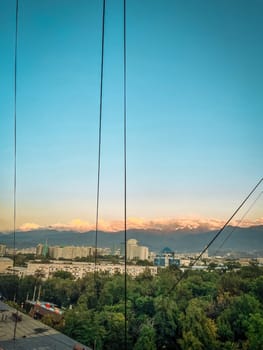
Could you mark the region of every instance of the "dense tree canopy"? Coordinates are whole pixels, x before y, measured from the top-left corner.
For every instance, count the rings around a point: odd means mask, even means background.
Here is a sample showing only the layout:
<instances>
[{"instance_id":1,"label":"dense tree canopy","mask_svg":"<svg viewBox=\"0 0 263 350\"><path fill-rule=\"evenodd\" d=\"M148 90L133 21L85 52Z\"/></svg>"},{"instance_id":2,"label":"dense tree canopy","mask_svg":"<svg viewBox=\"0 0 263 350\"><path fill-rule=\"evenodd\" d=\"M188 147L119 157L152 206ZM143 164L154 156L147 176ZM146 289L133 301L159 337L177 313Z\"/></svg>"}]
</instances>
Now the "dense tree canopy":
<instances>
[{"instance_id":1,"label":"dense tree canopy","mask_svg":"<svg viewBox=\"0 0 263 350\"><path fill-rule=\"evenodd\" d=\"M133 279L127 275L127 313L128 349L143 350L171 349L180 350L225 350L229 349L256 350L262 349L263 339L262 333L263 325L263 269L255 265L237 270L219 271L190 271L175 288L171 288L182 272L176 268L170 268L162 269L156 277L152 277L148 271ZM124 333L125 323L124 302L124 276L119 274L112 276L105 274L89 274L85 278L74 281L70 275L63 273L58 273L44 282L38 277L29 276L20 280L14 276L0 276L0 291L5 298L11 300L16 299L18 303L24 302L28 292L41 285L41 298L57 304L65 308L64 321L57 324L52 323L51 317L46 317L43 321L56 327L61 331L80 342L97 349L123 349L125 340Z\"/></svg>"}]
</instances>

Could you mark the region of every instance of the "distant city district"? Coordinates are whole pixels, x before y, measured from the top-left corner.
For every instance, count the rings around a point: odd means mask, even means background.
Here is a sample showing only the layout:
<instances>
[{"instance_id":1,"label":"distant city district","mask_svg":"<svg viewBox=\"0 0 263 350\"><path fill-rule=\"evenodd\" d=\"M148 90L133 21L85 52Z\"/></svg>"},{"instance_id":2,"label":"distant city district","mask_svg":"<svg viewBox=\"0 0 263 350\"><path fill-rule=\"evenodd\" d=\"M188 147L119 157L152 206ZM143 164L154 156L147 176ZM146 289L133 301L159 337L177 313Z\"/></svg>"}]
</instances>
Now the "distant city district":
<instances>
[{"instance_id":1,"label":"distant city district","mask_svg":"<svg viewBox=\"0 0 263 350\"><path fill-rule=\"evenodd\" d=\"M47 244L39 244L35 247L14 250L0 244L0 274L15 274L21 277L31 275L37 276L43 279L47 279L51 277L58 271L63 271L70 272L74 279L83 278L87 273L102 272L113 274L125 274L124 253L124 244L118 249L112 252L111 248L98 248L87 246L49 246ZM150 252L148 247L139 245L137 239L128 239L126 248L127 260L126 273L134 278L147 270L152 276L157 275L159 268L174 266L183 270L190 267L193 269L202 269L206 270L210 268L225 269L231 262L227 258L208 256L208 250L205 251L198 263L193 265L193 262L200 253L176 253L171 251L168 247L164 248L160 254ZM236 266L249 265L252 259L240 259L235 260ZM32 258L21 264L18 263L18 255L29 256ZM263 265L263 258L258 258L253 261L260 265ZM98 261L95 264L95 255Z\"/></svg>"}]
</instances>

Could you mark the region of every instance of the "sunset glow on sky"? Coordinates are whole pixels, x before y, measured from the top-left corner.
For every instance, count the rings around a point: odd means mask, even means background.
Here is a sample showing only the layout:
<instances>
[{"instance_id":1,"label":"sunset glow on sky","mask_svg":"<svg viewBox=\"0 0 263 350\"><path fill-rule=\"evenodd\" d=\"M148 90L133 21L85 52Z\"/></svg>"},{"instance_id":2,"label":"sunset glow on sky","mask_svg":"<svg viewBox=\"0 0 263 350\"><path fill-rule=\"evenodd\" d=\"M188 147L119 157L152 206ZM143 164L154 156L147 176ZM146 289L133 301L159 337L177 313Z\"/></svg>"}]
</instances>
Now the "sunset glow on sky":
<instances>
[{"instance_id":1,"label":"sunset glow on sky","mask_svg":"<svg viewBox=\"0 0 263 350\"><path fill-rule=\"evenodd\" d=\"M147 0L127 0L127 203L128 227L170 229L186 226L202 225L217 229L233 212L263 175L263 40L263 2L239 0L201 1ZM96 204L101 32L102 0L47 0L43 1L19 0L19 13L17 79L17 228L23 230L48 227L83 231L94 228ZM106 5L105 44L105 75L103 97L100 220L100 229L117 231L123 227L123 34L122 0L107 0ZM0 8L0 230L10 232L13 228L14 98L15 0L1 0ZM261 196L243 221L243 225L263 224L263 196ZM262 184L244 209L243 214L263 189Z\"/></svg>"}]
</instances>

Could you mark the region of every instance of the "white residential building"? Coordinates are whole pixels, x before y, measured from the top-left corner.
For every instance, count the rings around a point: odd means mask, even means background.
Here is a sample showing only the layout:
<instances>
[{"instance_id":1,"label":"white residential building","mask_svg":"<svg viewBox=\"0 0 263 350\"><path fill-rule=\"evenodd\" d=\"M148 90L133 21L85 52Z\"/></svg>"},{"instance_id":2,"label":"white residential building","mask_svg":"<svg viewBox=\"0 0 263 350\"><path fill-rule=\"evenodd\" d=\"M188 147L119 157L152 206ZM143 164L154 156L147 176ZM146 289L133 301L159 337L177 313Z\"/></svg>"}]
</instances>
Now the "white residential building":
<instances>
[{"instance_id":1,"label":"white residential building","mask_svg":"<svg viewBox=\"0 0 263 350\"><path fill-rule=\"evenodd\" d=\"M125 272L125 266L122 264L100 264L96 265L96 267L94 263L90 263L82 262L84 263L76 262L63 262L53 261L50 263L41 263L29 262L27 268L26 275L33 275L37 274L42 276L45 279L52 277L53 273L57 271L68 271L73 275L75 279L82 278L88 273L93 273L95 270L99 272L107 272L110 274L117 274L115 273L124 274ZM142 273L146 270L150 271L153 276L157 274L157 266L149 266L127 265L127 273L133 277L135 277Z\"/></svg>"},{"instance_id":2,"label":"white residential building","mask_svg":"<svg viewBox=\"0 0 263 350\"><path fill-rule=\"evenodd\" d=\"M6 245L2 244L0 244L0 256L4 256L6 253Z\"/></svg>"},{"instance_id":3,"label":"white residential building","mask_svg":"<svg viewBox=\"0 0 263 350\"><path fill-rule=\"evenodd\" d=\"M13 267L13 260L9 258L7 258L1 257L0 260L0 273L6 273L6 272L8 269Z\"/></svg>"},{"instance_id":4,"label":"white residential building","mask_svg":"<svg viewBox=\"0 0 263 350\"><path fill-rule=\"evenodd\" d=\"M148 260L149 256L149 248L144 246L140 246L138 245L138 241L135 239L129 239L127 242L127 259L130 260L131 260L135 258L142 260Z\"/></svg>"},{"instance_id":5,"label":"white residential building","mask_svg":"<svg viewBox=\"0 0 263 350\"><path fill-rule=\"evenodd\" d=\"M93 256L95 251L95 248L86 246L67 246L63 247L57 246L50 246L48 249L48 254L51 258L56 259L72 259L86 257ZM98 254L100 254L99 251Z\"/></svg>"}]
</instances>

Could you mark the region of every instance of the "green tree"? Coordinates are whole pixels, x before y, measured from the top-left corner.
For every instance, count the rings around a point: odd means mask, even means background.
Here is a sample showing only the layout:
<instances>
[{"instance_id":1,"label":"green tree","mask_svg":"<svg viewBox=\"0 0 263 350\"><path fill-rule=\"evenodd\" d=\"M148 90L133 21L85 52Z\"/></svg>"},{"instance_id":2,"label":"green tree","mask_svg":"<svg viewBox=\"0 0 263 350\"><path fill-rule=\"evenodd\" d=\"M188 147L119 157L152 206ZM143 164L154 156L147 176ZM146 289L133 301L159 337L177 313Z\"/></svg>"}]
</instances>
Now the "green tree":
<instances>
[{"instance_id":1,"label":"green tree","mask_svg":"<svg viewBox=\"0 0 263 350\"><path fill-rule=\"evenodd\" d=\"M75 283L71 280L69 279L53 278L48 280L43 283L42 288L42 298L59 306L67 307L71 304L73 304L75 300L79 298L80 292L77 288L77 284Z\"/></svg>"},{"instance_id":2,"label":"green tree","mask_svg":"<svg viewBox=\"0 0 263 350\"><path fill-rule=\"evenodd\" d=\"M74 310L70 310L65 313L65 325L62 331L74 339L92 348L96 345L96 349L100 350L104 349L103 344L103 339L105 335L105 331L99 323L97 318L97 314L92 310L83 309L80 307Z\"/></svg>"},{"instance_id":3,"label":"green tree","mask_svg":"<svg viewBox=\"0 0 263 350\"><path fill-rule=\"evenodd\" d=\"M233 271L232 270L241 268L241 266L239 262L235 260L228 260L225 264L225 265L229 271Z\"/></svg>"},{"instance_id":4,"label":"green tree","mask_svg":"<svg viewBox=\"0 0 263 350\"><path fill-rule=\"evenodd\" d=\"M144 315L146 315L150 317L153 317L155 312L154 301L152 297L146 296L140 296L136 298L134 306L134 310L137 316Z\"/></svg>"},{"instance_id":5,"label":"green tree","mask_svg":"<svg viewBox=\"0 0 263 350\"><path fill-rule=\"evenodd\" d=\"M251 291L256 298L263 304L263 276L261 276L255 279L251 282L250 282L249 286Z\"/></svg>"},{"instance_id":6,"label":"green tree","mask_svg":"<svg viewBox=\"0 0 263 350\"><path fill-rule=\"evenodd\" d=\"M125 348L125 338L124 334L125 326L125 319L123 313L117 312L103 311L96 314L96 320L101 328L103 328L104 332L103 339L103 350L117 350Z\"/></svg>"},{"instance_id":7,"label":"green tree","mask_svg":"<svg viewBox=\"0 0 263 350\"><path fill-rule=\"evenodd\" d=\"M14 261L14 265L16 266L20 266L24 267L26 266L26 262L30 260L33 260L35 258L34 254L17 254L15 257Z\"/></svg>"},{"instance_id":8,"label":"green tree","mask_svg":"<svg viewBox=\"0 0 263 350\"><path fill-rule=\"evenodd\" d=\"M124 295L125 291L124 286L124 281L123 276L119 275L116 275L116 276L109 278L107 282L106 280L105 283L102 289L101 290L100 295L99 302L101 306L106 305L113 305L120 302L124 299Z\"/></svg>"},{"instance_id":9,"label":"green tree","mask_svg":"<svg viewBox=\"0 0 263 350\"><path fill-rule=\"evenodd\" d=\"M246 266L241 269L239 274L243 279L247 278L250 279L254 279L258 277L263 276L263 268L258 265L258 263L251 261L249 266Z\"/></svg>"},{"instance_id":10,"label":"green tree","mask_svg":"<svg viewBox=\"0 0 263 350\"><path fill-rule=\"evenodd\" d=\"M155 330L152 325L148 323L143 325L142 326L140 330L140 334L138 339L135 344L134 349L135 350L156 350L156 343L155 345L156 334Z\"/></svg>"},{"instance_id":11,"label":"green tree","mask_svg":"<svg viewBox=\"0 0 263 350\"><path fill-rule=\"evenodd\" d=\"M262 350L263 346L263 318L262 314L258 313L256 313L249 316L248 325L247 335L249 347L247 348L250 350Z\"/></svg>"},{"instance_id":12,"label":"green tree","mask_svg":"<svg viewBox=\"0 0 263 350\"><path fill-rule=\"evenodd\" d=\"M0 292L4 298L5 298L8 300L14 300L17 298L17 294L19 282L19 278L17 276L11 275L0 275Z\"/></svg>"},{"instance_id":13,"label":"green tree","mask_svg":"<svg viewBox=\"0 0 263 350\"><path fill-rule=\"evenodd\" d=\"M71 272L67 271L59 270L61 271L57 271L53 273L53 277L55 278L68 279L73 280L74 278L74 277Z\"/></svg>"},{"instance_id":14,"label":"green tree","mask_svg":"<svg viewBox=\"0 0 263 350\"><path fill-rule=\"evenodd\" d=\"M145 260L140 260L140 259L136 261L136 265L143 266L151 266L154 264L150 262L151 261Z\"/></svg>"},{"instance_id":15,"label":"green tree","mask_svg":"<svg viewBox=\"0 0 263 350\"><path fill-rule=\"evenodd\" d=\"M167 349L176 349L176 342L178 327L178 309L177 305L173 299L168 297L160 296L154 299L155 313L153 319L153 323L156 333L156 344L158 349L166 348Z\"/></svg>"},{"instance_id":16,"label":"green tree","mask_svg":"<svg viewBox=\"0 0 263 350\"><path fill-rule=\"evenodd\" d=\"M196 298L191 300L188 306L185 311L185 314L181 314L182 337L179 343L183 348L183 349L187 349L187 346L192 346L188 349L198 350L201 349L209 349L213 350L217 348L217 331L216 326L213 320L207 317L205 310L208 305L208 303Z\"/></svg>"},{"instance_id":17,"label":"green tree","mask_svg":"<svg viewBox=\"0 0 263 350\"><path fill-rule=\"evenodd\" d=\"M260 312L260 305L258 300L251 295L247 294L242 295L237 297L233 297L228 307L221 313L217 319L218 331L219 336L221 341L228 341L241 342L247 340L247 335L249 323L249 318L254 314Z\"/></svg>"},{"instance_id":18,"label":"green tree","mask_svg":"<svg viewBox=\"0 0 263 350\"><path fill-rule=\"evenodd\" d=\"M37 279L33 276L25 276L19 280L18 294L18 298L17 298L19 303L24 302L26 299L28 295L29 299L32 298L34 289L36 284L38 283Z\"/></svg>"},{"instance_id":19,"label":"green tree","mask_svg":"<svg viewBox=\"0 0 263 350\"><path fill-rule=\"evenodd\" d=\"M192 331L183 331L182 336L182 338L178 340L178 344L180 345L180 349L183 350L202 350L204 349L203 345L198 338L194 335Z\"/></svg>"},{"instance_id":20,"label":"green tree","mask_svg":"<svg viewBox=\"0 0 263 350\"><path fill-rule=\"evenodd\" d=\"M246 288L245 283L245 282L241 277L240 275L235 272L228 272L230 273L223 274L221 279L219 282L219 288L220 292L227 292L231 294L232 296L239 295L240 295L245 288Z\"/></svg>"}]
</instances>

